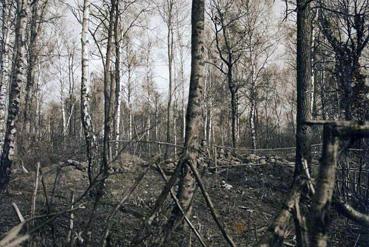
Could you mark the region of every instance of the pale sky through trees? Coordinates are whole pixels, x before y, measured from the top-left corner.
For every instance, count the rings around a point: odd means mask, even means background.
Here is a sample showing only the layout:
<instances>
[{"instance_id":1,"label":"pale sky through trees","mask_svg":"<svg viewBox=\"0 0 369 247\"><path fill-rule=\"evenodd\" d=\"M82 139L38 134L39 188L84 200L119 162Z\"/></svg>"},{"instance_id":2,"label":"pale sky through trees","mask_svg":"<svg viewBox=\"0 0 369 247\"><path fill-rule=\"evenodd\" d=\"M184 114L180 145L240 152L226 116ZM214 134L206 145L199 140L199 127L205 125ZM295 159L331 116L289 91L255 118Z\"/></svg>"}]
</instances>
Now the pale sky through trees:
<instances>
[{"instance_id":1,"label":"pale sky through trees","mask_svg":"<svg viewBox=\"0 0 369 247\"><path fill-rule=\"evenodd\" d=\"M147 22L149 26L147 32L155 43L153 51L153 75L155 84L160 93L166 98L168 87L168 71L166 47L166 39L167 31L162 19L157 13L149 17ZM74 42L78 45L78 49L80 49L79 38L81 28L80 24L73 15L70 9L65 5L60 5L65 7L57 10L61 16L60 22L63 28L63 31L70 40L69 41ZM186 90L188 85L190 69L190 8L189 10L190 0L184 11L188 13L180 33L184 34L184 42L187 47L185 50L185 62ZM273 3L273 16L269 16L274 20L275 25L279 24L285 13L285 5L283 1L278 0ZM49 92L45 95L46 101L58 100L59 96L60 86L56 81L53 80L46 85L46 91ZM278 49L270 60L269 64L275 63L281 67L285 63L284 58L285 48L281 45L279 45ZM96 57L91 57L90 73L102 72L102 68L101 59ZM134 74L135 80L139 82L142 75L142 73L138 67ZM62 2L68 3L71 6L77 6L77 0L67 0ZM90 36L90 44L92 49L96 49L92 38ZM207 25L211 26L208 19ZM136 46L140 46L139 45L136 41ZM178 68L174 65L174 69ZM275 42L278 42L277 37ZM79 58L79 53L76 54Z\"/></svg>"}]
</instances>

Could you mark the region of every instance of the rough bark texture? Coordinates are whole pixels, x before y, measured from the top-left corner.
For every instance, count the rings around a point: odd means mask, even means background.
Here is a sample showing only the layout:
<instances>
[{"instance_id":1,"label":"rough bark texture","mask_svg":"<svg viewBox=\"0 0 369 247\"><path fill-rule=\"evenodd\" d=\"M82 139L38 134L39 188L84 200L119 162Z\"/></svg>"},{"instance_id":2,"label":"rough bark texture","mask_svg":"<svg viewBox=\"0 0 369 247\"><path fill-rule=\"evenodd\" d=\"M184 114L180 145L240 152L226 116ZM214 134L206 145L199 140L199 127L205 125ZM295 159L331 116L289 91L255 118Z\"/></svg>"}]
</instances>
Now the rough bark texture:
<instances>
[{"instance_id":1,"label":"rough bark texture","mask_svg":"<svg viewBox=\"0 0 369 247\"><path fill-rule=\"evenodd\" d=\"M311 140L312 132L311 127L305 123L312 118L311 108L312 76L312 13L310 4L310 0L297 0L297 55L296 59L297 73L297 102L296 125L296 156L294 181L304 178L304 165L305 161L310 167L312 157L311 156ZM304 218L304 213L301 211L301 217L297 217L297 213L294 216L295 229L297 241L297 245L301 247L307 245L308 239L305 233L307 230L304 224L299 224L302 222L298 219ZM295 212L301 208L299 207L300 201L296 202ZM306 193L303 188L300 193Z\"/></svg>"},{"instance_id":2,"label":"rough bark texture","mask_svg":"<svg viewBox=\"0 0 369 247\"><path fill-rule=\"evenodd\" d=\"M120 26L119 19L119 4L116 4L115 9L116 13L115 17L114 30L115 55L115 98L113 127L114 135L116 141L115 146L115 153L118 154L119 150L120 127L121 111L121 85L120 68L120 64L121 48L120 50L121 41L119 38L119 30Z\"/></svg>"},{"instance_id":3,"label":"rough bark texture","mask_svg":"<svg viewBox=\"0 0 369 247\"><path fill-rule=\"evenodd\" d=\"M291 191L289 196L284 204L282 209L280 213L276 217L266 233L262 238L258 244L258 246L263 247L273 247L282 246L286 233L287 227L290 221L293 211L295 207L295 203L300 200L302 185L302 183L296 181Z\"/></svg>"},{"instance_id":4,"label":"rough bark texture","mask_svg":"<svg viewBox=\"0 0 369 247\"><path fill-rule=\"evenodd\" d=\"M25 84L26 80L26 32L27 20L28 0L17 0L17 20L15 44L16 52L14 58L14 64L12 74L10 90L8 116L6 128L5 140L1 157L0 166L0 191L3 191L6 187L9 181L11 166L14 158L16 135L16 123L19 110L21 91L22 86Z\"/></svg>"},{"instance_id":5,"label":"rough bark texture","mask_svg":"<svg viewBox=\"0 0 369 247\"><path fill-rule=\"evenodd\" d=\"M357 210L347 203L342 202L340 201L341 202L336 202L334 203L338 212L348 218L363 226L364 227L369 227L369 215L367 214L365 214Z\"/></svg>"},{"instance_id":6,"label":"rough bark texture","mask_svg":"<svg viewBox=\"0 0 369 247\"><path fill-rule=\"evenodd\" d=\"M177 196L183 209L187 212L188 216L191 212L191 204L195 187L195 178L192 170L188 163L190 162L197 168L199 152L201 144L201 137L203 128L202 109L202 102L205 84L204 51L204 0L193 0L192 7L192 45L191 52L192 56L190 84L189 97L186 118L186 125L185 148L179 164L182 165L182 170L180 176L180 182ZM182 213L175 207L170 223L172 227L182 220Z\"/></svg>"},{"instance_id":7,"label":"rough bark texture","mask_svg":"<svg viewBox=\"0 0 369 247\"><path fill-rule=\"evenodd\" d=\"M39 47L39 34L41 33L42 23L42 19L41 21L42 16L47 4L47 1L45 1L41 4L42 1L36 0L32 2L32 7L30 23L30 32L28 48L27 75L27 79L25 89L25 96L24 105L25 103L23 115L27 130L32 126L27 126L28 122L30 125L30 120L31 116L29 116L31 112L31 98L35 81L35 72L37 60L38 51Z\"/></svg>"},{"instance_id":8,"label":"rough bark texture","mask_svg":"<svg viewBox=\"0 0 369 247\"><path fill-rule=\"evenodd\" d=\"M309 0L298 0L297 3L297 99L296 144L296 159L295 178L301 174L303 170L303 163L305 159L310 165L311 161L311 128L304 123L311 119L311 99L310 95L311 91L311 84L312 70L311 59L312 33L311 10Z\"/></svg>"},{"instance_id":9,"label":"rough bark texture","mask_svg":"<svg viewBox=\"0 0 369 247\"><path fill-rule=\"evenodd\" d=\"M295 205L299 204L301 194L305 185L305 181L303 180L304 162L311 163L311 127L305 123L311 119L311 79L312 71L311 60L312 30L310 0L297 0L297 56L296 60L297 66L297 115L296 138L296 160L294 180L291 190L291 193L284 207L275 219L268 231L258 246L281 246L283 242L285 231L291 217L293 210L296 210ZM305 244L298 230L301 227L295 219L297 242L299 246Z\"/></svg>"},{"instance_id":10,"label":"rough bark texture","mask_svg":"<svg viewBox=\"0 0 369 247\"><path fill-rule=\"evenodd\" d=\"M312 209L309 220L310 222L309 228L310 232L310 246L319 247L327 247L327 229L329 220L328 217L328 212L332 199L335 183L337 161L338 143L338 139L335 134L335 128L328 124L324 126L324 131L323 135L324 139L323 148L323 153L316 189L316 193L313 198Z\"/></svg>"},{"instance_id":11,"label":"rough bark texture","mask_svg":"<svg viewBox=\"0 0 369 247\"><path fill-rule=\"evenodd\" d=\"M7 110L8 102L7 103L8 97L8 91L10 75L9 71L10 67L10 63L9 59L10 53L9 47L10 37L9 29L10 25L11 13L11 5L9 0L2 0L2 35L0 57L0 148L3 147L5 137L6 127Z\"/></svg>"},{"instance_id":12,"label":"rough bark texture","mask_svg":"<svg viewBox=\"0 0 369 247\"><path fill-rule=\"evenodd\" d=\"M103 174L107 174L108 170L109 152L109 142L111 131L111 123L112 115L111 117L112 93L112 82L113 82L111 74L112 58L113 35L115 18L114 18L117 0L111 0L111 7L109 17L108 38L106 52L104 72L104 132L102 156L102 162L101 166Z\"/></svg>"},{"instance_id":13,"label":"rough bark texture","mask_svg":"<svg viewBox=\"0 0 369 247\"><path fill-rule=\"evenodd\" d=\"M90 0L84 0L83 14L82 29L82 36L81 40L82 44L82 66L81 89L81 116L83 129L86 142L87 153L88 163L88 170L89 180L91 184L94 179L98 173L98 166L97 162L98 157L97 144L96 136L95 136L91 117L89 107L89 100L88 87L87 85L89 81L89 45L88 34L89 20L90 4Z\"/></svg>"}]
</instances>

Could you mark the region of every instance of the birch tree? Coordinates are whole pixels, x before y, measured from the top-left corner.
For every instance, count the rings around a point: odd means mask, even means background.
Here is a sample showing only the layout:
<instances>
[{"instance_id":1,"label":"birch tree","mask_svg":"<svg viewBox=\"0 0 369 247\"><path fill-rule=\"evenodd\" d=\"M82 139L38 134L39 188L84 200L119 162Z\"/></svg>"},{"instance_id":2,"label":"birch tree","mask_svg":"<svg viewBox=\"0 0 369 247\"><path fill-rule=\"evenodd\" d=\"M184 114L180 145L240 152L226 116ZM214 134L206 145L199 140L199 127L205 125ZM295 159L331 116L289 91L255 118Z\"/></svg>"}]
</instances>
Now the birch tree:
<instances>
[{"instance_id":1,"label":"birch tree","mask_svg":"<svg viewBox=\"0 0 369 247\"><path fill-rule=\"evenodd\" d=\"M89 108L90 105L89 102L88 85L89 81L89 45L88 32L89 24L90 4L90 0L84 0L83 10L82 29L81 37L82 53L82 64L81 87L81 116L85 139L86 143L86 147L88 163L88 174L90 183L92 183L98 173L98 159L97 142L93 126Z\"/></svg>"},{"instance_id":2,"label":"birch tree","mask_svg":"<svg viewBox=\"0 0 369 247\"><path fill-rule=\"evenodd\" d=\"M1 40L0 65L0 147L2 147L4 142L6 127L6 123L8 99L8 89L10 77L10 56L11 52L10 45L10 37L11 33L10 32L12 13L12 6L11 1L7 0L2 0L2 11Z\"/></svg>"},{"instance_id":3,"label":"birch tree","mask_svg":"<svg viewBox=\"0 0 369 247\"><path fill-rule=\"evenodd\" d=\"M26 33L28 10L28 0L17 0L17 12L15 38L15 43L14 64L12 70L10 87L8 115L6 127L5 138L0 163L0 191L3 191L7 186L9 182L11 170L11 166L14 160L16 139L16 124L19 111L22 86L26 83L27 55L26 50Z\"/></svg>"},{"instance_id":4,"label":"birch tree","mask_svg":"<svg viewBox=\"0 0 369 247\"><path fill-rule=\"evenodd\" d=\"M195 178L192 170L188 163L192 163L197 168L199 164L199 152L203 138L203 129L202 106L203 95L205 86L205 68L204 64L205 58L205 54L204 41L205 37L204 28L204 0L193 0L192 5L192 16L191 21L192 25L191 52L191 73L189 94L186 118L186 125L185 148L178 165L182 166L182 168L177 196L179 199L181 206L187 213L187 215L191 214L192 208L191 204L195 188ZM170 221L170 228L175 227L181 221L183 216L177 207L175 208Z\"/></svg>"}]
</instances>

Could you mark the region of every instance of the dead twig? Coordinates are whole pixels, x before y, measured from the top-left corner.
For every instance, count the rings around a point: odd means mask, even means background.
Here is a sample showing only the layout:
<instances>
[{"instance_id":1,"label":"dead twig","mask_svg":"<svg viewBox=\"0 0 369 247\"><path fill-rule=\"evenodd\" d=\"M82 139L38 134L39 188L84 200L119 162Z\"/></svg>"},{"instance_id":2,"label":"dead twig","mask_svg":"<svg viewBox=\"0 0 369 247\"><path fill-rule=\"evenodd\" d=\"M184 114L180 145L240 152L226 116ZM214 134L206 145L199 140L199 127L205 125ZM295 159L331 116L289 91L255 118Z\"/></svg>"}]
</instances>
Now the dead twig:
<instances>
[{"instance_id":1,"label":"dead twig","mask_svg":"<svg viewBox=\"0 0 369 247\"><path fill-rule=\"evenodd\" d=\"M18 217L18 219L19 219L21 223L25 222L25 220L19 209L17 205L13 202L12 205Z\"/></svg>"},{"instance_id":2,"label":"dead twig","mask_svg":"<svg viewBox=\"0 0 369 247\"><path fill-rule=\"evenodd\" d=\"M186 215L186 214L181 206L179 201L174 192L173 189L171 189L170 194L173 200L183 216L185 221L194 233L200 242L203 247L205 247L207 246L200 234L196 229L192 223ZM165 174L163 170L160 166L161 165L156 164L156 168L157 167L160 174L165 182L168 182L168 179Z\"/></svg>"},{"instance_id":3,"label":"dead twig","mask_svg":"<svg viewBox=\"0 0 369 247\"><path fill-rule=\"evenodd\" d=\"M31 219L34 216L36 208L36 204L38 188L39 184L40 168L40 164L38 161L37 165L35 181L34 187L34 191L32 197L31 214L30 213Z\"/></svg>"},{"instance_id":4,"label":"dead twig","mask_svg":"<svg viewBox=\"0 0 369 247\"><path fill-rule=\"evenodd\" d=\"M67 237L67 243L69 243L70 245L72 238L72 234L74 226L74 215L73 211L74 207L74 193L72 190L71 195L71 207L70 216L69 229Z\"/></svg>"},{"instance_id":5,"label":"dead twig","mask_svg":"<svg viewBox=\"0 0 369 247\"><path fill-rule=\"evenodd\" d=\"M106 221L106 226L104 230L104 233L102 241L102 246L106 246L107 245L106 241L109 235L109 233L112 223L112 218L116 213L119 209L127 200L135 190L140 183L143 179L149 170L150 166L151 165L147 165L147 166L140 176L137 178L136 179L134 183L124 194L124 195L120 201L112 211L108 217Z\"/></svg>"},{"instance_id":6,"label":"dead twig","mask_svg":"<svg viewBox=\"0 0 369 247\"><path fill-rule=\"evenodd\" d=\"M27 234L23 236L19 236L20 231L21 231L25 223L23 222L18 225L14 227L8 232L6 233L4 238L1 240L0 241L0 247L12 247L19 246L30 237L28 234Z\"/></svg>"},{"instance_id":7,"label":"dead twig","mask_svg":"<svg viewBox=\"0 0 369 247\"><path fill-rule=\"evenodd\" d=\"M232 247L236 246L233 240L229 234L227 232L224 225L221 222L219 218L220 218L209 195L207 191L200 175L197 169L194 165L193 162L189 161L191 162L187 162L191 168L195 176L197 182L203 195L207 205L209 208L212 216L223 236L228 243Z\"/></svg>"}]
</instances>

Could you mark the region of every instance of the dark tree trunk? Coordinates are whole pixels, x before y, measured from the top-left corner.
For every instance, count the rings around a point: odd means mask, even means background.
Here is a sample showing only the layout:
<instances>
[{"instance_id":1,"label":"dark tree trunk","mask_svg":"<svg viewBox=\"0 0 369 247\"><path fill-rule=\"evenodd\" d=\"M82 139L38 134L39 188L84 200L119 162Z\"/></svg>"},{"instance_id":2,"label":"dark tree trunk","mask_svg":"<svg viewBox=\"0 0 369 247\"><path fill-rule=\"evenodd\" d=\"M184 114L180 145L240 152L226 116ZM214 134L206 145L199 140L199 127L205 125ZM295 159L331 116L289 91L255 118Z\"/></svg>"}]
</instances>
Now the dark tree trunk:
<instances>
[{"instance_id":1,"label":"dark tree trunk","mask_svg":"<svg viewBox=\"0 0 369 247\"><path fill-rule=\"evenodd\" d=\"M102 168L102 173L106 175L108 173L109 155L110 145L109 143L111 131L111 123L112 115L111 117L112 89L112 71L111 73L112 57L113 33L115 18L114 19L116 6L118 0L111 0L111 6L109 19L110 18L109 22L106 53L105 63L104 70L104 133L103 142L102 159L101 170Z\"/></svg>"},{"instance_id":2,"label":"dark tree trunk","mask_svg":"<svg viewBox=\"0 0 369 247\"><path fill-rule=\"evenodd\" d=\"M311 91L311 84L312 68L311 61L312 33L312 21L311 23L312 16L310 4L308 0L298 0L297 3L297 99L296 144L296 156L295 179L301 174L304 160L311 164L311 128L305 124L306 121L311 119L311 99L310 95Z\"/></svg>"}]
</instances>

